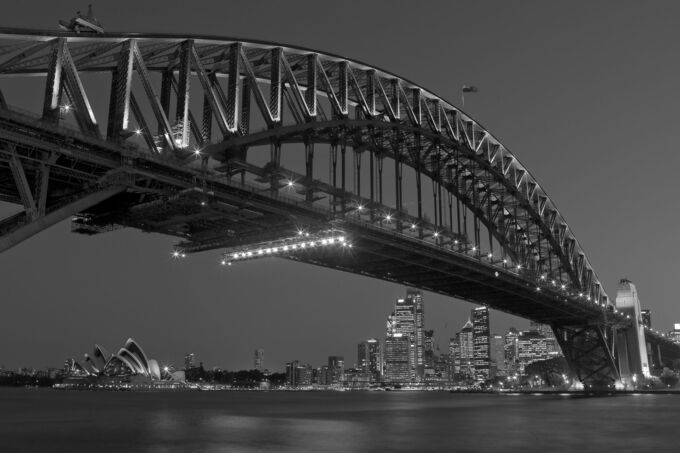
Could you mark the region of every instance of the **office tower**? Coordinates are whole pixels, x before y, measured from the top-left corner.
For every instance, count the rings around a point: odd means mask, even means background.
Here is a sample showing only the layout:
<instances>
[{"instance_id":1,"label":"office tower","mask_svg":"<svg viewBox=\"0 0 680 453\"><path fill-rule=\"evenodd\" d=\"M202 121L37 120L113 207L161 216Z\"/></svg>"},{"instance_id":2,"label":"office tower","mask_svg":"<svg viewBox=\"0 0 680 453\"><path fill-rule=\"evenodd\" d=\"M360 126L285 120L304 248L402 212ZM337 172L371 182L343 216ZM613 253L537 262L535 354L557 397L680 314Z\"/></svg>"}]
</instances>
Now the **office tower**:
<instances>
[{"instance_id":1,"label":"office tower","mask_svg":"<svg viewBox=\"0 0 680 453\"><path fill-rule=\"evenodd\" d=\"M474 347L474 336L473 323L469 319L462 328L460 332L457 333L455 345L457 345L458 350L454 351L455 357L455 364L456 372L461 379L468 380L475 378Z\"/></svg>"},{"instance_id":2,"label":"office tower","mask_svg":"<svg viewBox=\"0 0 680 453\"><path fill-rule=\"evenodd\" d=\"M332 384L341 384L344 380L344 356L328 356L328 367L332 375Z\"/></svg>"},{"instance_id":3,"label":"office tower","mask_svg":"<svg viewBox=\"0 0 680 453\"><path fill-rule=\"evenodd\" d=\"M473 337L474 347L474 367L476 380L483 381L489 378L490 362L490 338L489 315L489 311L487 307L477 307L472 310Z\"/></svg>"},{"instance_id":4,"label":"office tower","mask_svg":"<svg viewBox=\"0 0 680 453\"><path fill-rule=\"evenodd\" d=\"M434 330L424 330L424 347L423 345L424 353L424 365L431 368L434 366L435 358L435 347Z\"/></svg>"},{"instance_id":5,"label":"office tower","mask_svg":"<svg viewBox=\"0 0 680 453\"><path fill-rule=\"evenodd\" d=\"M421 380L424 374L424 368L425 364L424 359L424 312L423 299L420 292L412 288L407 288L407 294L405 299L397 299L394 310L388 318L386 335L388 338L396 334L400 334L408 338L411 344L407 352L408 356L410 380Z\"/></svg>"},{"instance_id":6,"label":"office tower","mask_svg":"<svg viewBox=\"0 0 680 453\"><path fill-rule=\"evenodd\" d=\"M409 356L410 358L409 350L412 349L410 339L407 335L400 333L395 333L391 336L387 337L385 341L384 362L384 375L383 380L386 382L406 382L410 381L412 377Z\"/></svg>"},{"instance_id":7,"label":"office tower","mask_svg":"<svg viewBox=\"0 0 680 453\"><path fill-rule=\"evenodd\" d=\"M185 355L184 360L184 366L185 370L188 370L194 367L195 354L194 353L190 353Z\"/></svg>"},{"instance_id":8,"label":"office tower","mask_svg":"<svg viewBox=\"0 0 680 453\"><path fill-rule=\"evenodd\" d=\"M328 366L324 365L318 371L318 383L322 385L331 385L332 383L332 375L331 371Z\"/></svg>"},{"instance_id":9,"label":"office tower","mask_svg":"<svg viewBox=\"0 0 680 453\"><path fill-rule=\"evenodd\" d=\"M448 353L443 353L436 357L433 365L434 373L435 377L443 381L449 380L450 374L450 357Z\"/></svg>"},{"instance_id":10,"label":"office tower","mask_svg":"<svg viewBox=\"0 0 680 453\"><path fill-rule=\"evenodd\" d=\"M516 373L518 371L519 351L519 345L518 340L519 334L515 327L511 327L508 331L505 336L505 359L507 364L507 368L508 374L512 373Z\"/></svg>"},{"instance_id":11,"label":"office tower","mask_svg":"<svg viewBox=\"0 0 680 453\"><path fill-rule=\"evenodd\" d=\"M379 340L372 338L358 344L358 366L362 372L370 376L370 380L373 382L379 382L381 379L383 365L382 350L382 346Z\"/></svg>"},{"instance_id":12,"label":"office tower","mask_svg":"<svg viewBox=\"0 0 680 453\"><path fill-rule=\"evenodd\" d=\"M254 357L254 369L261 372L264 370L264 349L259 348L255 350Z\"/></svg>"},{"instance_id":13,"label":"office tower","mask_svg":"<svg viewBox=\"0 0 680 453\"><path fill-rule=\"evenodd\" d=\"M646 327L651 329L652 325L651 324L651 311L648 309L643 309L645 310L641 310L641 318L642 324Z\"/></svg>"},{"instance_id":14,"label":"office tower","mask_svg":"<svg viewBox=\"0 0 680 453\"><path fill-rule=\"evenodd\" d=\"M305 365L298 365L296 369L296 381L298 386L308 386L312 384L313 370L310 364Z\"/></svg>"},{"instance_id":15,"label":"office tower","mask_svg":"<svg viewBox=\"0 0 680 453\"><path fill-rule=\"evenodd\" d=\"M397 299L394 312L394 324L393 335L400 334L410 342L410 346L406 352L410 375L410 379L415 379L416 357L415 340L416 336L415 325L415 308L412 303L412 299Z\"/></svg>"},{"instance_id":16,"label":"office tower","mask_svg":"<svg viewBox=\"0 0 680 453\"><path fill-rule=\"evenodd\" d=\"M556 356L561 355L561 350L558 344L551 327L546 324L542 324L531 321L530 324L530 329L539 332L545 338L546 346L548 355L552 356Z\"/></svg>"},{"instance_id":17,"label":"office tower","mask_svg":"<svg viewBox=\"0 0 680 453\"><path fill-rule=\"evenodd\" d=\"M425 345L424 322L424 307L422 295L417 289L411 288L407 288L406 300L412 305L414 313L414 337L413 341L415 349L414 361L415 365L415 375L416 379L421 380L424 374L425 362Z\"/></svg>"},{"instance_id":18,"label":"office tower","mask_svg":"<svg viewBox=\"0 0 680 453\"><path fill-rule=\"evenodd\" d=\"M448 351L449 363L449 368L448 372L450 380L454 380L455 376L460 373L460 351L459 336L457 335L452 338L450 338Z\"/></svg>"},{"instance_id":19,"label":"office tower","mask_svg":"<svg viewBox=\"0 0 680 453\"><path fill-rule=\"evenodd\" d=\"M536 361L545 360L550 357L545 336L538 331L534 330L520 332L518 339L518 356L520 364L520 369L523 370L525 366Z\"/></svg>"},{"instance_id":20,"label":"office tower","mask_svg":"<svg viewBox=\"0 0 680 453\"><path fill-rule=\"evenodd\" d=\"M299 380L299 374L297 370L299 366L299 361L295 360L296 361L288 362L286 364L286 381L289 386L294 387L298 386Z\"/></svg>"},{"instance_id":21,"label":"office tower","mask_svg":"<svg viewBox=\"0 0 680 453\"><path fill-rule=\"evenodd\" d=\"M490 352L492 369L495 370L492 377L505 376L506 374L505 349L505 342L503 336L499 335L492 335L491 338L490 348L491 350Z\"/></svg>"}]
</instances>

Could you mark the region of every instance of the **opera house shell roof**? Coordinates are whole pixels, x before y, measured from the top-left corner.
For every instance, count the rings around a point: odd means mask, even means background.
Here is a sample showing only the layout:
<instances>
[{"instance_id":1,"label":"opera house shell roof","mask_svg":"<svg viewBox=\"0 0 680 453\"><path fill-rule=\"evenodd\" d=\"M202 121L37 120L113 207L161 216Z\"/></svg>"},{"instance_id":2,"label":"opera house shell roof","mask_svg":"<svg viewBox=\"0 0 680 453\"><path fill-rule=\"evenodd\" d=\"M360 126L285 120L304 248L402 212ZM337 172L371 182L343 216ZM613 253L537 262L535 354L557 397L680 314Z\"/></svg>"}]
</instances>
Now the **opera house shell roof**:
<instances>
[{"instance_id":1,"label":"opera house shell roof","mask_svg":"<svg viewBox=\"0 0 680 453\"><path fill-rule=\"evenodd\" d=\"M106 349L98 345L95 345L92 355L85 354L83 362L79 363L72 359L67 362L68 373L72 376L99 376L110 377L141 376L155 380L161 380L161 371L157 361L153 359L148 359L142 347L133 339L131 338L126 341L125 345L113 354L109 353Z\"/></svg>"}]
</instances>

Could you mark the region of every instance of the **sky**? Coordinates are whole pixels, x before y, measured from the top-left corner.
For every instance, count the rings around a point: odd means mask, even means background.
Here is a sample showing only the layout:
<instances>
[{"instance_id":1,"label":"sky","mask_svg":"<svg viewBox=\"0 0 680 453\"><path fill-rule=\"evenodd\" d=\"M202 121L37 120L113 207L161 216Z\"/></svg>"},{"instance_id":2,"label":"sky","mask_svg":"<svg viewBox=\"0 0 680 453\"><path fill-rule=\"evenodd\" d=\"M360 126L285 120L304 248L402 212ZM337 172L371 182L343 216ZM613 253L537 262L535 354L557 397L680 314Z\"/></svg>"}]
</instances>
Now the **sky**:
<instances>
[{"instance_id":1,"label":"sky","mask_svg":"<svg viewBox=\"0 0 680 453\"><path fill-rule=\"evenodd\" d=\"M675 238L680 218L676 196L680 193L678 135L680 112L680 29L677 25L680 7L676 2L416 1L327 2L315 1L119 1L93 2L94 12L107 31L217 35L305 46L368 63L415 82L458 106L462 84L479 86L479 92L466 96L464 110L491 131L532 173L555 202L575 234L609 295L614 298L619 279L628 278L636 284L643 307L652 309L652 327L667 332L680 317L680 306L675 298L680 243ZM97 343L116 351L129 336L138 340L149 356L181 367L183 354L192 352L207 368L252 369L254 349L265 349L265 367L281 371L286 361L297 360L320 367L330 355L343 355L349 365L356 363L357 343L367 338L384 336L386 318L405 287L304 264L275 259L249 262L226 270L218 265L219 251L205 252L177 262L169 256L176 239L127 229L92 237L71 234L66 221L0 255L0 365L6 368L60 366L67 357L80 357ZM0 26L52 30L87 4L70 0L13 3ZM465 322L473 305L425 292L425 327L433 329L442 350ZM491 332L502 334L511 326L526 328L528 321L491 311Z\"/></svg>"}]
</instances>

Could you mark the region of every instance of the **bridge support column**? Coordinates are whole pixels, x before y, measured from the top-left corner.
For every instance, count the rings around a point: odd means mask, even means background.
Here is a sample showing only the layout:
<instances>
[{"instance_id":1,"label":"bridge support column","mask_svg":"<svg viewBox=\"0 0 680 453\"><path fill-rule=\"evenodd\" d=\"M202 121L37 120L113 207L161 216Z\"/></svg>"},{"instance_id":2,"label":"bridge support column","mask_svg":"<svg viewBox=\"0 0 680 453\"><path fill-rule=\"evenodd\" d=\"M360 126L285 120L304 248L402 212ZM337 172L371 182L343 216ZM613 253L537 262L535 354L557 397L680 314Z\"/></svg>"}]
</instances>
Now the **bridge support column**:
<instances>
[{"instance_id":1,"label":"bridge support column","mask_svg":"<svg viewBox=\"0 0 680 453\"><path fill-rule=\"evenodd\" d=\"M604 330L601 326L595 325L571 326L559 326L553 325L552 328L571 370L573 377L583 383L586 390L613 390L615 384L619 379L619 374L605 336Z\"/></svg>"},{"instance_id":2,"label":"bridge support column","mask_svg":"<svg viewBox=\"0 0 680 453\"><path fill-rule=\"evenodd\" d=\"M647 378L651 376L644 329L641 318L640 302L634 284L628 280L622 279L619 284L616 300L616 308L631 318L633 326L617 330L615 346L622 380L624 384L632 384L635 378Z\"/></svg>"}]
</instances>

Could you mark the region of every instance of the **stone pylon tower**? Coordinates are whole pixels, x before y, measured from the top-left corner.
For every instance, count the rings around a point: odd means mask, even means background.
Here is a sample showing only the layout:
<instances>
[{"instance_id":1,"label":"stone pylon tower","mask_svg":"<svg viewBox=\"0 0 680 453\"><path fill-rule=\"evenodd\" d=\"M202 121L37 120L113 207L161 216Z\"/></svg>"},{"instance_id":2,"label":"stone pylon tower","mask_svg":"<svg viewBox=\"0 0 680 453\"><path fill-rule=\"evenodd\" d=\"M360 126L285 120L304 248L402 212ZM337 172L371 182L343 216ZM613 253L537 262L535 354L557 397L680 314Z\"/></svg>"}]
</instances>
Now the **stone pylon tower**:
<instances>
[{"instance_id":1,"label":"stone pylon tower","mask_svg":"<svg viewBox=\"0 0 680 453\"><path fill-rule=\"evenodd\" d=\"M627 279L622 279L619 284L615 304L617 309L630 316L634 325L627 329L618 331L616 335L616 348L621 378L624 384L631 384L636 378L650 377L650 372L644 328L641 316L640 303L635 285Z\"/></svg>"}]
</instances>

